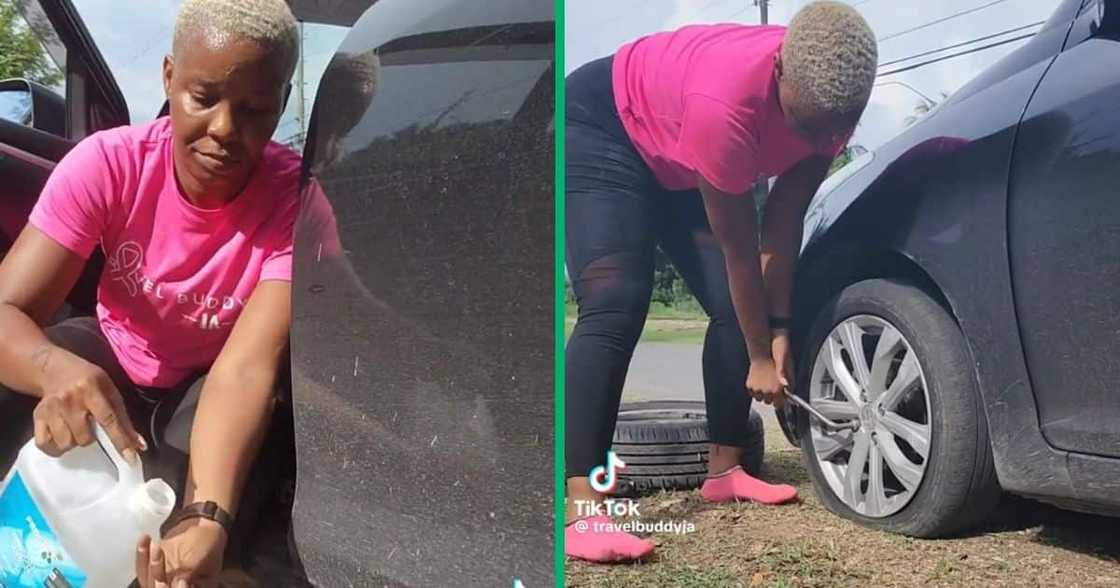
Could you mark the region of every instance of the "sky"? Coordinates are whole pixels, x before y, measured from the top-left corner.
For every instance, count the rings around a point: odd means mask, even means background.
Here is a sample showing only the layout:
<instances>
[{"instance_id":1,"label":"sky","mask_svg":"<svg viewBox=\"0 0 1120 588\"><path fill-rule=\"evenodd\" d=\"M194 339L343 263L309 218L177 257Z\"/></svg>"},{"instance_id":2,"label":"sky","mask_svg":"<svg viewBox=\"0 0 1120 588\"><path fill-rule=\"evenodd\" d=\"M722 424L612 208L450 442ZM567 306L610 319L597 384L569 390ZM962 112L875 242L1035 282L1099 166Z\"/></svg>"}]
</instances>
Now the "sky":
<instances>
[{"instance_id":1,"label":"sky","mask_svg":"<svg viewBox=\"0 0 1120 588\"><path fill-rule=\"evenodd\" d=\"M162 59L170 50L174 20L182 0L72 0L81 17L114 75L129 108L132 123L141 123L155 119L164 101L161 77ZM347 28L306 23L303 43L305 89L304 98L306 117L310 115L319 78L347 32ZM287 107L274 137L281 141L299 132L297 91L294 88Z\"/></svg>"},{"instance_id":2,"label":"sky","mask_svg":"<svg viewBox=\"0 0 1120 588\"><path fill-rule=\"evenodd\" d=\"M1059 0L846 0L863 14L880 38L880 64L1045 20ZM163 101L160 72L162 58L169 50L174 17L182 0L72 0L101 50L125 96L133 122L145 122L155 117ZM591 59L612 53L621 44L645 34L693 23L732 22L758 24L759 10L753 0L565 0L565 67L567 73ZM874 148L896 134L904 125L904 121L925 98L938 100L1026 41L1016 42L881 78L852 143ZM304 111L309 116L320 75L347 32L346 28L306 23L304 30ZM783 25L810 0L770 0L769 22ZM298 95L294 90L275 137L282 140L299 132ZM985 41L887 66L884 71L1032 32L1036 27L997 36ZM908 30L968 10L973 12L913 31Z\"/></svg>"},{"instance_id":3,"label":"sky","mask_svg":"<svg viewBox=\"0 0 1120 588\"><path fill-rule=\"evenodd\" d=\"M1058 4L1055 0L842 0L852 5L863 15L879 38L879 64L954 45L1046 19ZM590 60L613 53L619 45L649 33L677 28L685 24L731 22L759 24L759 9L752 0L565 0L565 68L566 74ZM958 89L970 79L1026 41L1022 40L881 78L851 143L876 148L904 128L904 121L924 99L918 93L936 101ZM1036 31L1038 26L881 68L879 73ZM785 25L808 0L769 0L769 23ZM905 31L974 8L971 13L910 32Z\"/></svg>"}]
</instances>

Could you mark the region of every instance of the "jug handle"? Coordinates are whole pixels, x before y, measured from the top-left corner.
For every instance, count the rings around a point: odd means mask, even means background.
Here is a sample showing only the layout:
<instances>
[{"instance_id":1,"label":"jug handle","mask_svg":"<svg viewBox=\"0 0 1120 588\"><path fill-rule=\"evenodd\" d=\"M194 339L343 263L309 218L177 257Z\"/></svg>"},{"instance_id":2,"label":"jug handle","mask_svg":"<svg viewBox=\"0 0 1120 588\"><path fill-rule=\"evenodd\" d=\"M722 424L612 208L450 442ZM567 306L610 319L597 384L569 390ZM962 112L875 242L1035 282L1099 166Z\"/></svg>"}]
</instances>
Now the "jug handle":
<instances>
[{"instance_id":1,"label":"jug handle","mask_svg":"<svg viewBox=\"0 0 1120 588\"><path fill-rule=\"evenodd\" d=\"M143 467L138 456L136 465L128 463L113 444L107 433L99 423L91 420L91 424L98 442L118 470L118 484L140 485L144 483Z\"/></svg>"}]
</instances>

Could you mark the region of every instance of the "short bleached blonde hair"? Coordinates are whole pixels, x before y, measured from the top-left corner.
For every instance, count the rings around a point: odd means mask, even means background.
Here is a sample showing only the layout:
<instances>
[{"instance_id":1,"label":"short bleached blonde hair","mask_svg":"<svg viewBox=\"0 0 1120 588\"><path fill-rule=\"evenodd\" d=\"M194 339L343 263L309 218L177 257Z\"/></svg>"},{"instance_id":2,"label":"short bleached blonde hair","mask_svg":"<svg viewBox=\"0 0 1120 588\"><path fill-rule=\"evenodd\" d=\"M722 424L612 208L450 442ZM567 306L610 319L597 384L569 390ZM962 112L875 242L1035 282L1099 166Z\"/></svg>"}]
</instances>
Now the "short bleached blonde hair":
<instances>
[{"instance_id":1,"label":"short bleached blonde hair","mask_svg":"<svg viewBox=\"0 0 1120 588\"><path fill-rule=\"evenodd\" d=\"M875 35L863 17L849 5L834 1L819 1L807 5L796 14L788 26L781 51L782 75L800 91L804 106L826 114L847 117L859 115L867 104L876 75L878 54Z\"/></svg>"},{"instance_id":2,"label":"short bleached blonde hair","mask_svg":"<svg viewBox=\"0 0 1120 588\"><path fill-rule=\"evenodd\" d=\"M331 103L329 116L317 113L316 145L315 160L312 171L317 175L324 169L338 162L342 155L342 140L358 123L368 109L377 90L381 66L379 57L373 50L360 53L336 53L322 75L318 91L319 96L346 96L350 98Z\"/></svg>"},{"instance_id":3,"label":"short bleached blonde hair","mask_svg":"<svg viewBox=\"0 0 1120 588\"><path fill-rule=\"evenodd\" d=\"M294 73L299 55L299 34L296 21L285 0L184 0L176 20L173 42L173 51L177 53L184 48L184 43L204 42L212 46L218 46L234 38L249 40L258 43L270 51L274 51L285 66L288 78Z\"/></svg>"}]
</instances>

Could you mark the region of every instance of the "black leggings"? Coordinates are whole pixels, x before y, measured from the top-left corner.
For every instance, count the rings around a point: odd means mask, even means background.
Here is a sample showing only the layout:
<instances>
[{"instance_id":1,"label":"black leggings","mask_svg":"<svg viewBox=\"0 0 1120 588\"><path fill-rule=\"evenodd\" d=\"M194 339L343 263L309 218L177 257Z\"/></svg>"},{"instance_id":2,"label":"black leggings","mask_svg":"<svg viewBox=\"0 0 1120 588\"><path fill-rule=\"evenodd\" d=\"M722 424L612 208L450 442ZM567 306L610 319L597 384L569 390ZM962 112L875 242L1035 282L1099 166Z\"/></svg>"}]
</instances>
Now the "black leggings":
<instances>
[{"instance_id":1,"label":"black leggings","mask_svg":"<svg viewBox=\"0 0 1120 588\"><path fill-rule=\"evenodd\" d=\"M45 328L44 333L51 342L104 369L120 392L130 420L137 431L144 436L149 449L140 453L146 479L162 478L174 488L179 502L183 499L188 463L188 455L166 442L167 428L184 398L198 397L207 376L202 371L190 376L173 388L160 389L134 385L120 365L94 317L75 317ZM285 453L291 445L292 423L290 413L290 367L285 363L278 378L282 388L276 392L285 410L275 417L253 465L241 497L237 518L227 545L227 561L238 563L265 513L262 509L275 494L282 473L295 456ZM34 437L33 413L38 399L0 386L0 465L0 477L10 469L23 445ZM184 410L195 410L184 404Z\"/></svg>"},{"instance_id":2,"label":"black leggings","mask_svg":"<svg viewBox=\"0 0 1120 588\"><path fill-rule=\"evenodd\" d=\"M710 319L703 347L703 373L710 439L720 445L745 446L750 403L744 387L749 365L745 343L731 302L723 255L712 234L698 190L671 192L661 187L630 141L617 114L611 87L611 57L587 63L566 78L566 215L567 267L579 308L578 319L566 349L566 469L568 477L586 476L593 467L603 464L612 439L623 387L632 354L645 322L653 287L655 251L659 246L672 261Z\"/></svg>"}]
</instances>

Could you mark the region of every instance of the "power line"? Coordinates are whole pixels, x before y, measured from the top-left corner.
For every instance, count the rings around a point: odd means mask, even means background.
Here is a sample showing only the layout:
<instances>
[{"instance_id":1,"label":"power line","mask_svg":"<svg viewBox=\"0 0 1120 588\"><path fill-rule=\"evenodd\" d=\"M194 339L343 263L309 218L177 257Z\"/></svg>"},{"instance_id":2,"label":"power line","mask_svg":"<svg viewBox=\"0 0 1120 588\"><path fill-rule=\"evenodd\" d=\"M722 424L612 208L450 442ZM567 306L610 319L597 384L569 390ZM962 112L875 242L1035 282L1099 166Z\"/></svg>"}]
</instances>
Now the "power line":
<instances>
[{"instance_id":1,"label":"power line","mask_svg":"<svg viewBox=\"0 0 1120 588\"><path fill-rule=\"evenodd\" d=\"M956 18L979 11L994 5L1008 1L1006 0L994 0L980 6L943 17L912 28L897 32L877 39L878 43L894 38Z\"/></svg>"},{"instance_id":2,"label":"power line","mask_svg":"<svg viewBox=\"0 0 1120 588\"><path fill-rule=\"evenodd\" d=\"M735 17L751 9L751 7L741 9L727 16L725 20L729 21L730 22Z\"/></svg>"},{"instance_id":3,"label":"power line","mask_svg":"<svg viewBox=\"0 0 1120 588\"><path fill-rule=\"evenodd\" d=\"M1035 36L1032 33L1008 39L987 45L956 53L937 58L916 64L895 69L887 72L879 73L877 77L883 77L900 73L942 61L996 47Z\"/></svg>"},{"instance_id":4,"label":"power line","mask_svg":"<svg viewBox=\"0 0 1120 588\"><path fill-rule=\"evenodd\" d=\"M729 0L713 0L708 3L701 9L695 13L694 12L693 18L700 15L707 11L717 4L728 1Z\"/></svg>"},{"instance_id":5,"label":"power line","mask_svg":"<svg viewBox=\"0 0 1120 588\"><path fill-rule=\"evenodd\" d=\"M1044 24L1045 20L1009 29L999 32L975 38L970 40L955 44L893 60L882 63L877 67L881 68L898 63L956 48L1016 32Z\"/></svg>"},{"instance_id":6,"label":"power line","mask_svg":"<svg viewBox=\"0 0 1120 588\"><path fill-rule=\"evenodd\" d=\"M891 85L897 85L905 87L921 97L923 99L931 106L936 104L936 101L930 98L926 95L909 84L904 82L891 80L891 81L882 82L874 84L874 87L881 87Z\"/></svg>"}]
</instances>

